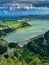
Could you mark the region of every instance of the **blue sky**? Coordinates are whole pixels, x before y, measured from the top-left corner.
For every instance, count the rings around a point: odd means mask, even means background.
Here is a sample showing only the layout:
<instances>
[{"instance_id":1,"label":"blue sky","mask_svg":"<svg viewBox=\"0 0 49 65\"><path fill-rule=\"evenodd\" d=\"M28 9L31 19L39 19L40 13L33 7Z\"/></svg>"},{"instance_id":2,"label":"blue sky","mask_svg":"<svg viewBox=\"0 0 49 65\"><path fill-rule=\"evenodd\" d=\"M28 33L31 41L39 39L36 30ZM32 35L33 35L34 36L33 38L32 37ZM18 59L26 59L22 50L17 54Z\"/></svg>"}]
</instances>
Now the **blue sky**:
<instances>
[{"instance_id":1,"label":"blue sky","mask_svg":"<svg viewBox=\"0 0 49 65\"><path fill-rule=\"evenodd\" d=\"M0 0L0 16L20 16L22 14L22 15L25 15L26 14L26 15L49 15L49 0ZM36 5L35 8L33 8L32 10L27 10L27 11L24 11L24 10L22 11L22 10L20 11L13 10L13 7L12 7L13 5L11 4L8 11L8 9L6 9L8 7L6 5L7 2L8 4L12 2L13 3L13 2L17 4L17 1L19 1L19 2L27 2L28 3L28 2L31 2L32 5L34 6L34 5ZM1 7L6 7L3 9ZM43 5L39 7L39 5ZM41 7L43 7L42 9ZM43 7L44 4L44 7ZM29 1L27 2L27 1ZM38 5L38 7L37 6ZM47 2L46 2L47 1ZM39 8L38 7L39 7ZM20 14L20 15L19 15Z\"/></svg>"},{"instance_id":2,"label":"blue sky","mask_svg":"<svg viewBox=\"0 0 49 65\"><path fill-rule=\"evenodd\" d=\"M29 2L36 6L49 6L49 0L0 0L0 4L2 4L8 2L27 2L28 3Z\"/></svg>"}]
</instances>

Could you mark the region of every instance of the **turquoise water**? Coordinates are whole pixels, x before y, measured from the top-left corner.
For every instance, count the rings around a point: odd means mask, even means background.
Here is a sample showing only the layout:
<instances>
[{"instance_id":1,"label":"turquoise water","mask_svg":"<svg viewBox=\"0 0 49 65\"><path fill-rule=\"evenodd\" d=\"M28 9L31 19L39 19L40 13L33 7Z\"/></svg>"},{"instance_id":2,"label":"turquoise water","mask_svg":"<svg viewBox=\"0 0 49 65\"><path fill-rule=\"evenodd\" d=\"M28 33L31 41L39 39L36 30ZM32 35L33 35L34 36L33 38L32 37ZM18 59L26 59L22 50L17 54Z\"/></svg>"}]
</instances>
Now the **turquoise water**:
<instances>
[{"instance_id":1,"label":"turquoise water","mask_svg":"<svg viewBox=\"0 0 49 65\"><path fill-rule=\"evenodd\" d=\"M15 31L11 33L6 35L4 39L5 39L9 42L18 42L31 38L35 36L43 33L48 30L49 30L49 20L35 20L28 22L28 23L32 25L32 27L22 28Z\"/></svg>"}]
</instances>

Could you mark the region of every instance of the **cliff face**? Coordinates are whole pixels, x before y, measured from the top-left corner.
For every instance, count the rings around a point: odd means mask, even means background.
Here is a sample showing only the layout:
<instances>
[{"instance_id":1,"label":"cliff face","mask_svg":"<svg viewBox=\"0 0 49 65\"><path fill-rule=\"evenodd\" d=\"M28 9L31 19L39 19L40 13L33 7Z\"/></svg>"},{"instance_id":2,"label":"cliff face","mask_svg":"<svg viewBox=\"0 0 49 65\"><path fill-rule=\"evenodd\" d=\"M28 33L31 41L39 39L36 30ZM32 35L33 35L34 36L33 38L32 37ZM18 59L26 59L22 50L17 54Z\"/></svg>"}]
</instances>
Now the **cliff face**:
<instances>
[{"instance_id":1,"label":"cliff face","mask_svg":"<svg viewBox=\"0 0 49 65\"><path fill-rule=\"evenodd\" d=\"M27 45L27 46L30 50L35 52L43 56L46 56L44 55L49 56L49 32L48 30L45 34L41 35L38 36L32 39Z\"/></svg>"}]
</instances>

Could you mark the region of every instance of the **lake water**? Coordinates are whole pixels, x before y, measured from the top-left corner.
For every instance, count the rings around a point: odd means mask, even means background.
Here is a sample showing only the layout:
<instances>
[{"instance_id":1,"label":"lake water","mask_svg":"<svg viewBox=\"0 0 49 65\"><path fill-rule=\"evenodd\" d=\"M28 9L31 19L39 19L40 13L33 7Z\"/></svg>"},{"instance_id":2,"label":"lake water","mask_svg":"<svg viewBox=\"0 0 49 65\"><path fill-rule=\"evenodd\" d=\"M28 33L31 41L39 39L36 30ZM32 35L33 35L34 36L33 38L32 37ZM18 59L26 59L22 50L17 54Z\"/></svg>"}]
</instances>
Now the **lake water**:
<instances>
[{"instance_id":1,"label":"lake water","mask_svg":"<svg viewBox=\"0 0 49 65\"><path fill-rule=\"evenodd\" d=\"M32 27L22 28L15 31L11 33L6 35L4 39L5 39L9 42L18 42L31 38L35 36L43 33L48 30L49 30L49 20L35 20L28 22L28 23L32 25Z\"/></svg>"}]
</instances>

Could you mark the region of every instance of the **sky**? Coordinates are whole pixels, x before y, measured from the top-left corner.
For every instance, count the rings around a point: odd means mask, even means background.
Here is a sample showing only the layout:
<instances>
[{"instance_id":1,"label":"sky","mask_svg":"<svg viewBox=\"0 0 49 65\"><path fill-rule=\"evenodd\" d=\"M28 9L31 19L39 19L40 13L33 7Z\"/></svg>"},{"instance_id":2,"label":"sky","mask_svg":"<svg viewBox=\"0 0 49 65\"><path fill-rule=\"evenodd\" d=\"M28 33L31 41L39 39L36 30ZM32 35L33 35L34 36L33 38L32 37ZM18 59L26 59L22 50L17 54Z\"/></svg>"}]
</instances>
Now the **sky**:
<instances>
[{"instance_id":1,"label":"sky","mask_svg":"<svg viewBox=\"0 0 49 65\"><path fill-rule=\"evenodd\" d=\"M12 15L11 16L16 14L18 15L19 15L19 13L21 14L26 14L24 13L28 14L27 13L31 14L35 15L33 14L37 15L35 14L39 15L38 14L42 15L40 14L44 15L48 15L49 13L49 0L0 0L0 16L5 16L6 15L7 16ZM33 8L33 10L29 13L29 11L25 12L27 11L23 12L21 10L21 12L18 12L18 14L17 13L16 10L12 11L14 8L15 10L15 6L13 9L12 4L10 5L9 10L6 10L6 6L4 4L5 8L5 9L2 10L1 5L2 4L6 2L15 2L15 3L20 2L28 2L26 3L31 2L33 6L35 6L35 8ZM40 8L43 7L44 6L44 8ZM2 2L2 3L1 4L1 2ZM9 4L10 3L8 3L8 4ZM14 5L14 4L13 3L13 5ZM3 8L4 8L4 7L3 6ZM28 8L28 7L27 6L27 8ZM39 8L38 9L38 7L39 7ZM11 14L11 13L12 13L13 14Z\"/></svg>"},{"instance_id":2,"label":"sky","mask_svg":"<svg viewBox=\"0 0 49 65\"><path fill-rule=\"evenodd\" d=\"M49 0L0 0L0 2L7 1L17 1L21 2L26 1L34 2L39 1L49 1Z\"/></svg>"},{"instance_id":3,"label":"sky","mask_svg":"<svg viewBox=\"0 0 49 65\"><path fill-rule=\"evenodd\" d=\"M25 3L31 2L33 5L38 6L49 6L49 0L0 0L0 2L27 2Z\"/></svg>"},{"instance_id":4,"label":"sky","mask_svg":"<svg viewBox=\"0 0 49 65\"><path fill-rule=\"evenodd\" d=\"M49 0L18 0L20 1L49 1ZM5 0L0 0L1 1L7 1ZM17 1L17 0L16 0L16 1Z\"/></svg>"}]
</instances>

